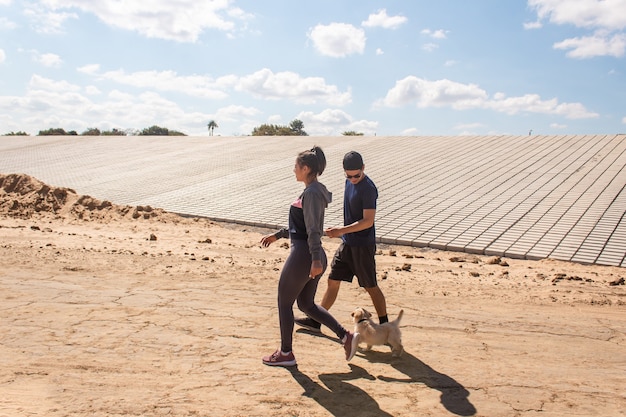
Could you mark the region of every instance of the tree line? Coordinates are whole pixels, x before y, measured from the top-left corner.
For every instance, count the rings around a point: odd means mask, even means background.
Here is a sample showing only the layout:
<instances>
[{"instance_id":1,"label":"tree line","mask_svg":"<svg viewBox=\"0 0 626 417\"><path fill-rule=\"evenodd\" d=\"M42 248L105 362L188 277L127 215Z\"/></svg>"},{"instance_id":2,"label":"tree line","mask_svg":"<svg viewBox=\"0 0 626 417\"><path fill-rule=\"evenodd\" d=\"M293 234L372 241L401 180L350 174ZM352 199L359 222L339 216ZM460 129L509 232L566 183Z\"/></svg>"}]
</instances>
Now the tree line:
<instances>
[{"instance_id":1,"label":"tree line","mask_svg":"<svg viewBox=\"0 0 626 417\"><path fill-rule=\"evenodd\" d=\"M188 136L184 133L155 125L150 127L139 130L128 129L124 130L115 128L102 131L97 128L89 128L79 134L74 130L67 131L62 128L52 128L38 131L37 136L51 136L55 135L68 136ZM251 136L308 136L308 134L304 129L304 124L300 119L295 119L287 125L263 124L252 129ZM31 136L27 133L20 131L5 133L3 136ZM209 135L213 136L213 130L219 125L212 119L207 126L209 130ZM363 133L359 133L354 131L346 131L341 134L347 136L363 136Z\"/></svg>"},{"instance_id":2,"label":"tree line","mask_svg":"<svg viewBox=\"0 0 626 417\"><path fill-rule=\"evenodd\" d=\"M181 132L154 125L150 127L139 130L129 129L123 130L115 128L102 131L97 128L89 128L79 134L74 130L67 131L62 128L52 128L38 131L37 136L52 136L56 135L65 136L188 136ZM31 136L27 133L22 131L10 132L3 135L4 136Z\"/></svg>"}]
</instances>

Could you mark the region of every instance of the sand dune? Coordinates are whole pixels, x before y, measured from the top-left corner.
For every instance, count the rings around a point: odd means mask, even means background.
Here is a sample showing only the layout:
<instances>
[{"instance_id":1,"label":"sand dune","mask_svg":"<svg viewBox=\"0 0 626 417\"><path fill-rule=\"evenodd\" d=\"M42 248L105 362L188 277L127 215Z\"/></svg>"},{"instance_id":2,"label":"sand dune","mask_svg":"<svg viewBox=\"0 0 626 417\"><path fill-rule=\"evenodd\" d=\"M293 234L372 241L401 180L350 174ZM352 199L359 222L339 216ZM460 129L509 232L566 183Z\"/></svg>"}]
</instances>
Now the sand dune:
<instances>
[{"instance_id":1,"label":"sand dune","mask_svg":"<svg viewBox=\"0 0 626 417\"><path fill-rule=\"evenodd\" d=\"M157 208L123 206L45 184L27 175L0 175L0 416L455 416L625 416L626 354L626 273L624 269L553 261L529 261L382 245L377 256L380 284L386 296L391 317L404 308L402 330L406 352L396 360L385 346L358 353L350 363L345 362L340 344L327 329L318 337L297 329L293 346L299 365L294 369L276 369L262 365L260 357L276 349L279 339L276 297L277 276L290 248L286 240L264 249L258 243L265 230L178 216ZM367 293L353 285L344 285L331 312L348 327L354 306L372 307ZM340 242L324 238L325 250L330 254ZM326 288L323 277L319 297Z\"/></svg>"}]
</instances>

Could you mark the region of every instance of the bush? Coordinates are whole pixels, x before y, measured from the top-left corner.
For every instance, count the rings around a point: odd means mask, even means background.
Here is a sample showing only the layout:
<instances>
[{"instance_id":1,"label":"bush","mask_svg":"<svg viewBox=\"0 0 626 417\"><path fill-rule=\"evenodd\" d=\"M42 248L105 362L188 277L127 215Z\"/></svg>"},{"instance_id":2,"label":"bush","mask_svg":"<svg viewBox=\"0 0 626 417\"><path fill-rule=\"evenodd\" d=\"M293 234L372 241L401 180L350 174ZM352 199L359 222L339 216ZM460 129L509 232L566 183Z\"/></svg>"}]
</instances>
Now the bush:
<instances>
[{"instance_id":1,"label":"bush","mask_svg":"<svg viewBox=\"0 0 626 417\"><path fill-rule=\"evenodd\" d=\"M251 134L253 136L309 136L304 130L304 125L302 121L296 119L291 122L289 126L285 126L269 124L263 124L259 126L254 128Z\"/></svg>"},{"instance_id":2,"label":"bush","mask_svg":"<svg viewBox=\"0 0 626 417\"><path fill-rule=\"evenodd\" d=\"M29 136L29 134L25 132L20 131L16 132L12 132L14 131L7 133L2 136Z\"/></svg>"},{"instance_id":3,"label":"bush","mask_svg":"<svg viewBox=\"0 0 626 417\"><path fill-rule=\"evenodd\" d=\"M170 131L169 129L161 127L155 125L148 128L144 128L138 135L143 136L186 136L185 134L177 131Z\"/></svg>"},{"instance_id":4,"label":"bush","mask_svg":"<svg viewBox=\"0 0 626 417\"><path fill-rule=\"evenodd\" d=\"M100 136L101 134L100 130L97 128L88 128L88 129L81 134L81 135L86 136Z\"/></svg>"}]
</instances>

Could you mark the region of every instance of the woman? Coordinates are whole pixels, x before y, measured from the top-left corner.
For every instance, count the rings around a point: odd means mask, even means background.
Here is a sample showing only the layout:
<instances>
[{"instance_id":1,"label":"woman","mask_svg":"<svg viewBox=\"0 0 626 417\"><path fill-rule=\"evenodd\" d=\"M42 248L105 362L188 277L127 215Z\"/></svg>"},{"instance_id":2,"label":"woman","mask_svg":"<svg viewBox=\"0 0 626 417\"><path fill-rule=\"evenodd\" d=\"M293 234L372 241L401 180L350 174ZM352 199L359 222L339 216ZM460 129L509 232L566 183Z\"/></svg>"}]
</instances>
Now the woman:
<instances>
[{"instance_id":1,"label":"woman","mask_svg":"<svg viewBox=\"0 0 626 417\"><path fill-rule=\"evenodd\" d=\"M292 344L294 323L293 304L297 301L298 307L308 316L325 325L337 335L343 344L347 361L353 358L358 345L358 333L352 333L344 328L329 312L314 302L317 287L320 279L327 267L327 257L321 243L325 210L333 195L318 180L318 176L322 174L326 166L326 158L321 148L316 146L311 149L300 153L296 159L294 169L296 180L304 183L305 188L301 195L290 205L289 220L289 228L263 237L261 243L265 248L280 238L291 237L291 250L281 272L278 287L278 304L281 345L273 354L262 358L264 364L272 366L296 366L296 360L292 350Z\"/></svg>"}]
</instances>

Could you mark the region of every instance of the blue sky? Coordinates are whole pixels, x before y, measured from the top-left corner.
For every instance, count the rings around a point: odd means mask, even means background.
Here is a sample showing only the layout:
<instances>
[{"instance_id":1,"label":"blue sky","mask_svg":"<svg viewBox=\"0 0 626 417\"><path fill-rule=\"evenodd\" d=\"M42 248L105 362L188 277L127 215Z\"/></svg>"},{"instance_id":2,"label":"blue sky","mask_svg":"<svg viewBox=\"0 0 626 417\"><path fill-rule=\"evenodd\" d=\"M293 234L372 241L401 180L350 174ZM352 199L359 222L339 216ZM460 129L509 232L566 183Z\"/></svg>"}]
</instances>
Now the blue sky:
<instances>
[{"instance_id":1,"label":"blue sky","mask_svg":"<svg viewBox=\"0 0 626 417\"><path fill-rule=\"evenodd\" d=\"M208 135L207 124L212 119L219 125L214 134L226 136L249 135L254 127L264 123L286 125L299 118L310 135L337 136L346 130L372 135L496 135L625 133L626 127L626 0L409 0L399 1L349 0L282 1L266 0L122 0L0 0L0 134L21 130L35 136L40 130L58 127L80 133L89 128L109 129L140 129L155 125L197 136Z\"/></svg>"}]
</instances>

